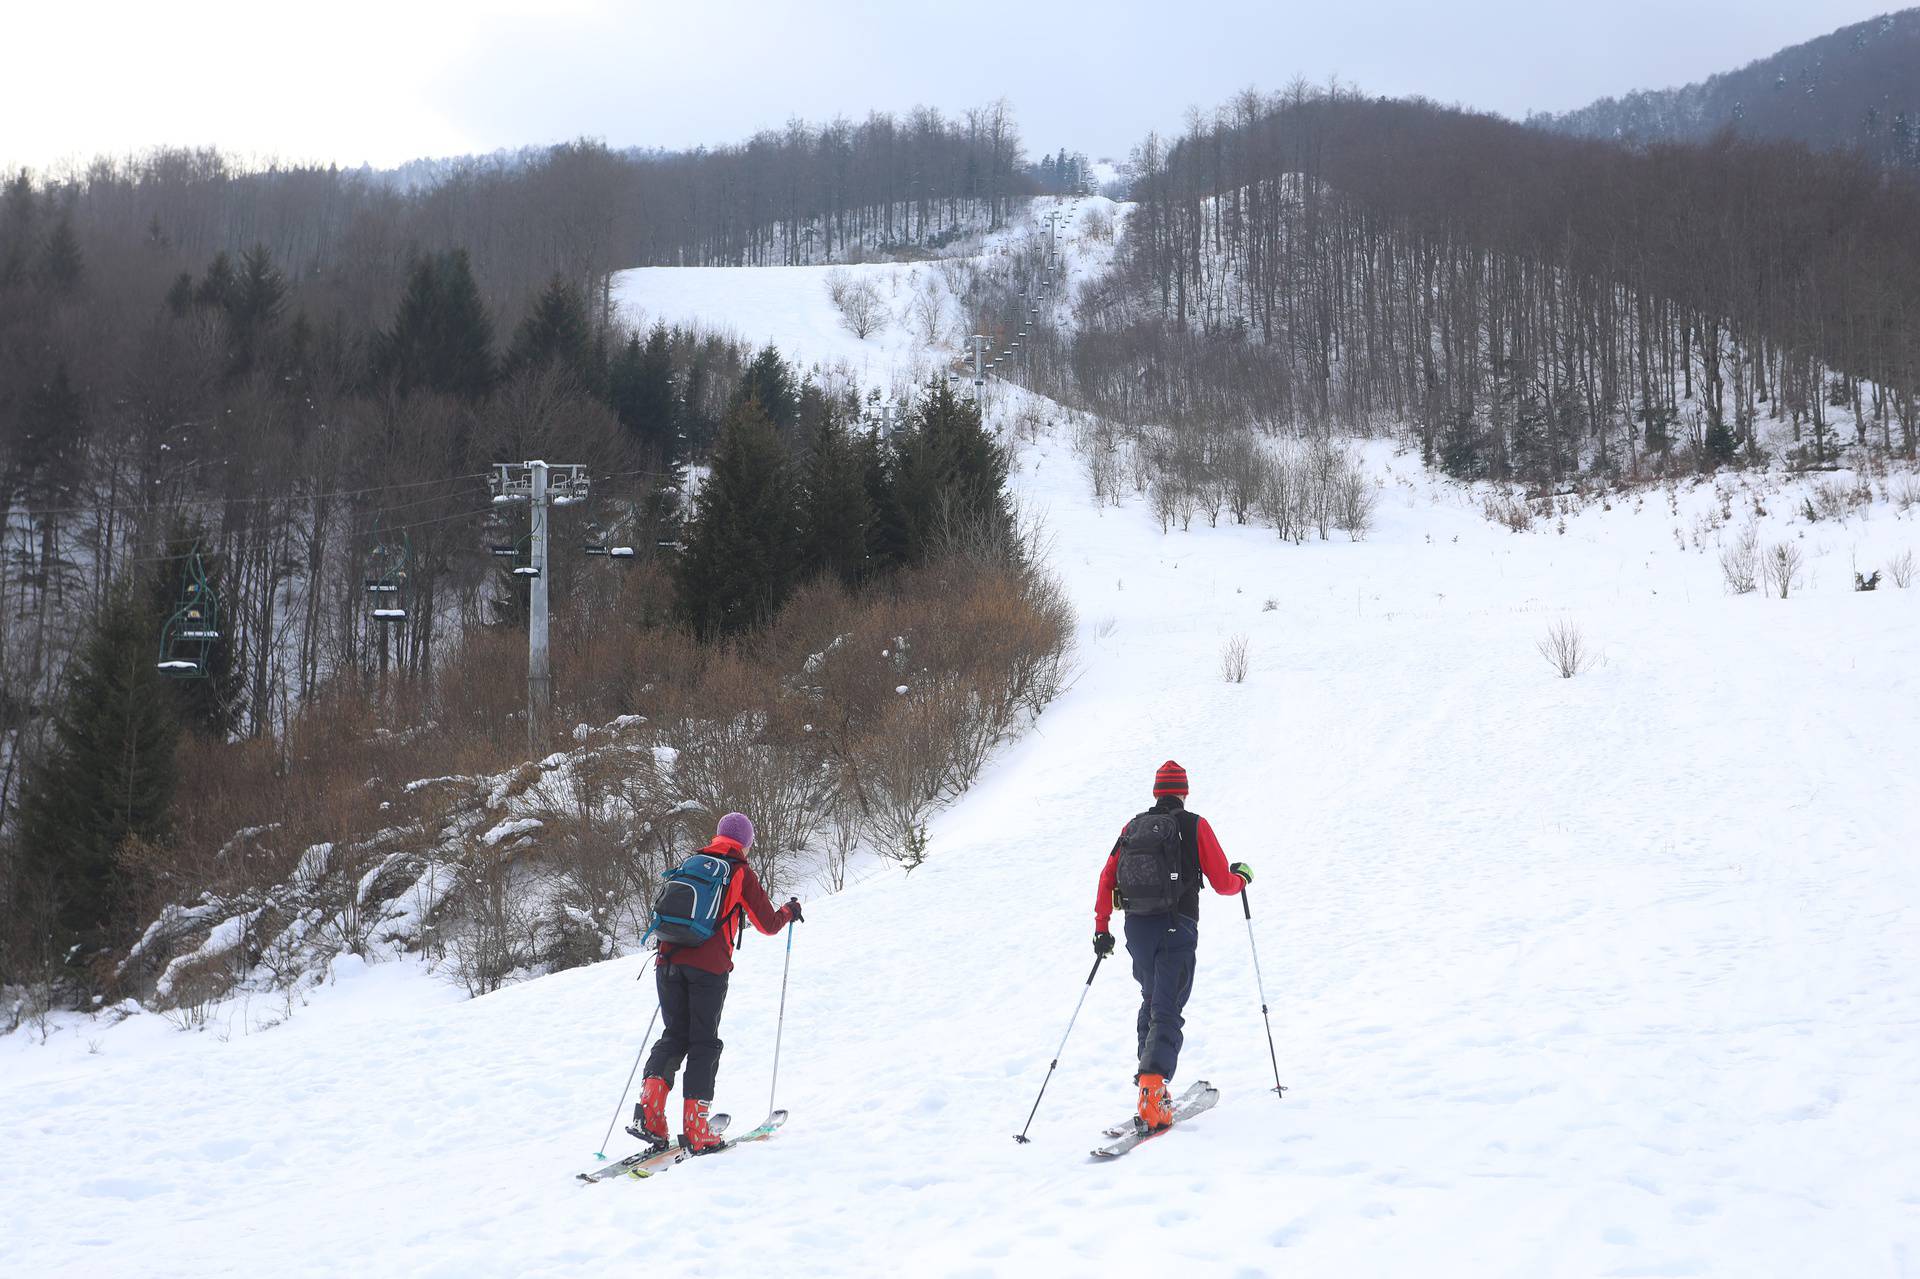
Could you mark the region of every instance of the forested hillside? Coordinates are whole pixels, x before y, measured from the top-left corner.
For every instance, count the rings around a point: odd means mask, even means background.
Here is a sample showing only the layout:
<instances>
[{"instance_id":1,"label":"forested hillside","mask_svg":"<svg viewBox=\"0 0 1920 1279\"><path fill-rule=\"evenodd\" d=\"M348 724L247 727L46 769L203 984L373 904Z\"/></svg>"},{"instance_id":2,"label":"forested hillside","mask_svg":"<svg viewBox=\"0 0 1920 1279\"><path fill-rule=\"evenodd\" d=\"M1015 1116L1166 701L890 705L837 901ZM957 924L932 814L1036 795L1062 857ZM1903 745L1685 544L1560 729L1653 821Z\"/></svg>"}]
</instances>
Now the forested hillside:
<instances>
[{"instance_id":1,"label":"forested hillside","mask_svg":"<svg viewBox=\"0 0 1920 1279\"><path fill-rule=\"evenodd\" d=\"M1072 345L1072 385L1095 406L1130 420L1209 422L1241 415L1297 427L1403 432L1453 474L1554 483L1579 472L1615 473L1777 456L1820 465L1842 441L1913 455L1920 426L1920 190L1857 159L1812 153L1797 145L1733 140L1641 150L1557 136L1464 111L1338 94L1243 98L1173 142L1143 147L1120 280L1081 296L1084 330Z\"/></svg>"},{"instance_id":2,"label":"forested hillside","mask_svg":"<svg viewBox=\"0 0 1920 1279\"><path fill-rule=\"evenodd\" d=\"M1029 169L1005 107L950 125L933 113L807 128L712 152L630 158L587 143L466 167L417 190L331 169L241 171L214 153L166 152L56 180L16 174L0 200L0 982L37 972L42 988L96 989L146 919L205 893L236 901L284 879L322 842L349 868L384 821L370 787L382 775L511 764L571 727L641 709L694 767L684 696L699 687L708 713L760 726L726 745L788 760L824 805L843 781L856 797L808 819L911 830L957 779L933 753L889 782L865 762L908 713L921 731L969 735L984 752L1030 707L1014 695L989 714L977 680L1065 644L1004 512L1004 470L973 409L934 387L876 436L853 386L691 325L630 327L611 311L611 271L648 260L742 262L903 252L1004 219L1017 191L1078 176L1073 156ZM900 696L848 711L832 740L774 741L791 727L771 710L791 655L768 637L805 587L807 627L856 622L886 599L889 634L905 635L958 598L1041 623L1017 647L987 645L943 668L937 707ZM495 503L490 468L539 456L579 466L591 499L556 513L550 568L560 689L550 722L532 723L525 701L529 540L524 510ZM958 557L936 593L911 578ZM686 502L689 466L709 472L702 498Z\"/></svg>"},{"instance_id":3,"label":"forested hillside","mask_svg":"<svg viewBox=\"0 0 1920 1279\"><path fill-rule=\"evenodd\" d=\"M1875 163L1920 169L1920 9L1909 9L1854 24L1697 83L1678 88L1640 90L1563 113L1529 115L1527 124L1563 133L1637 143L1706 140L1725 129L1747 138L1799 141L1817 150L1855 149Z\"/></svg>"}]
</instances>

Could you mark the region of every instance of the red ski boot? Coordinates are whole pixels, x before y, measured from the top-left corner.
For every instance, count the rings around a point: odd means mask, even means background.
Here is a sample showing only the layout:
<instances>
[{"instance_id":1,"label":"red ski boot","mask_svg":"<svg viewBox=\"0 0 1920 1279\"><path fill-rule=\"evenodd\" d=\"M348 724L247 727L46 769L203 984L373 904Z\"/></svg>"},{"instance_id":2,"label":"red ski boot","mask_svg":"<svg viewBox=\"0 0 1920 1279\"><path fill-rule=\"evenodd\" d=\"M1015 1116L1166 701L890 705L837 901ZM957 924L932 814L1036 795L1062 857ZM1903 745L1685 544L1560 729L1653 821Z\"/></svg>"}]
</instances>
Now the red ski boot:
<instances>
[{"instance_id":1,"label":"red ski boot","mask_svg":"<svg viewBox=\"0 0 1920 1279\"><path fill-rule=\"evenodd\" d=\"M710 1125L710 1101L690 1098L683 1099L683 1142L694 1155L705 1153L721 1146L723 1141Z\"/></svg>"},{"instance_id":2,"label":"red ski boot","mask_svg":"<svg viewBox=\"0 0 1920 1279\"><path fill-rule=\"evenodd\" d=\"M627 1128L630 1133L658 1149L664 1149L672 1144L672 1136L666 1118L666 1104L671 1085L664 1078L648 1077L643 1080L642 1092L635 1108L635 1123Z\"/></svg>"}]
</instances>

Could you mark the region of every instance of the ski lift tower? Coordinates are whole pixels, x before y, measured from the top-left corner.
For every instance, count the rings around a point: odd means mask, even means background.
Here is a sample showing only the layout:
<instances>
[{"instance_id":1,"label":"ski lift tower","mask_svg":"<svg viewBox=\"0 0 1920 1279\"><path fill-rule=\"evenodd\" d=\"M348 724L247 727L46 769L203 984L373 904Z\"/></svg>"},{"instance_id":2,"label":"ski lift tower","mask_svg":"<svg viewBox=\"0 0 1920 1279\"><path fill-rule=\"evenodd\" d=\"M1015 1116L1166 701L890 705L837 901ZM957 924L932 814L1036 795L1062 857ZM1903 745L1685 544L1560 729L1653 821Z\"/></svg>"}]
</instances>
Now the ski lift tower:
<instances>
[{"instance_id":1,"label":"ski lift tower","mask_svg":"<svg viewBox=\"0 0 1920 1279\"><path fill-rule=\"evenodd\" d=\"M551 675L549 637L548 521L549 507L572 505L586 500L590 488L585 466L574 464L551 464L538 460L519 463L498 463L492 482L496 506L526 501L530 506L531 522L529 570L530 602L529 608L528 725L530 750L538 753L545 741L545 729L551 702Z\"/></svg>"}]
</instances>

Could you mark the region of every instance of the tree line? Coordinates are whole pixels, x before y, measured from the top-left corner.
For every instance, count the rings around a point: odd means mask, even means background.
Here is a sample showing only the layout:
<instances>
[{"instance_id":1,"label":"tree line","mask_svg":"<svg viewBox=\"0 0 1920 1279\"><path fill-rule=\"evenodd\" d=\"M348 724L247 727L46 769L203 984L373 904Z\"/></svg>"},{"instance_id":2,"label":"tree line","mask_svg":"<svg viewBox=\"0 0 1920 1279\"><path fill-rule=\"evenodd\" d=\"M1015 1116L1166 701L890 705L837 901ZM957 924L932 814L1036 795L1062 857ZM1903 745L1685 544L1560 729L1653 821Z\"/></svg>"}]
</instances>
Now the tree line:
<instances>
[{"instance_id":1,"label":"tree line","mask_svg":"<svg viewBox=\"0 0 1920 1279\"><path fill-rule=\"evenodd\" d=\"M1877 164L1920 170L1920 87L1913 72L1920 55L1920 11L1909 9L1853 24L1730 71L1679 88L1630 92L1563 113L1529 115L1527 124L1571 134L1636 143L1707 141L1724 129L1752 138L1799 141L1815 149L1852 149Z\"/></svg>"}]
</instances>

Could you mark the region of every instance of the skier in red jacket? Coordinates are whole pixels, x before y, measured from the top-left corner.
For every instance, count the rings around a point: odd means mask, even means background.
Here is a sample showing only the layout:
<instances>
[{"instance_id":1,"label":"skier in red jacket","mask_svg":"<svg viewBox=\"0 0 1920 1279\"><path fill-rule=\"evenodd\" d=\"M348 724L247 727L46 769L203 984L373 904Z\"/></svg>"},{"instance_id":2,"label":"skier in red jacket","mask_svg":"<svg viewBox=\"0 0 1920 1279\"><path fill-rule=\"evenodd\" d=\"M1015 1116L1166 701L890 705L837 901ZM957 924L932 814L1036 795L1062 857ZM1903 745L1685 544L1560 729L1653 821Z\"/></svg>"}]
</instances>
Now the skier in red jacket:
<instances>
[{"instance_id":1,"label":"skier in red jacket","mask_svg":"<svg viewBox=\"0 0 1920 1279\"><path fill-rule=\"evenodd\" d=\"M1185 809L1188 781L1186 771L1170 759L1155 773L1153 808L1128 823L1103 866L1096 900L1094 946L1097 956L1111 955L1116 941L1108 929L1114 906L1129 910L1124 928L1133 974L1143 993L1137 1021L1139 1116L1151 1131L1171 1126L1172 1116L1167 1084L1174 1074L1183 1040L1183 1010L1191 992L1195 969L1201 876L1221 895L1236 895L1253 879L1247 863L1230 864L1206 819ZM1143 846L1142 831L1170 831L1164 853L1170 872L1161 910L1139 890L1131 910L1120 890L1123 852L1131 858L1154 858L1159 850ZM1173 817L1171 822L1145 823L1142 819L1156 815Z\"/></svg>"},{"instance_id":2,"label":"skier in red jacket","mask_svg":"<svg viewBox=\"0 0 1920 1279\"><path fill-rule=\"evenodd\" d=\"M751 821L741 813L729 813L719 821L715 838L701 852L725 858L733 864L719 926L708 940L693 946L660 945L655 967L663 1029L646 1061L636 1130L662 1148L671 1142L665 1110L676 1070L686 1061L683 1103L683 1131L688 1147L697 1154L721 1143L708 1124L722 1042L718 1031L743 913L762 934L774 935L790 922L803 920L797 898L776 910L745 856L755 837Z\"/></svg>"}]
</instances>

